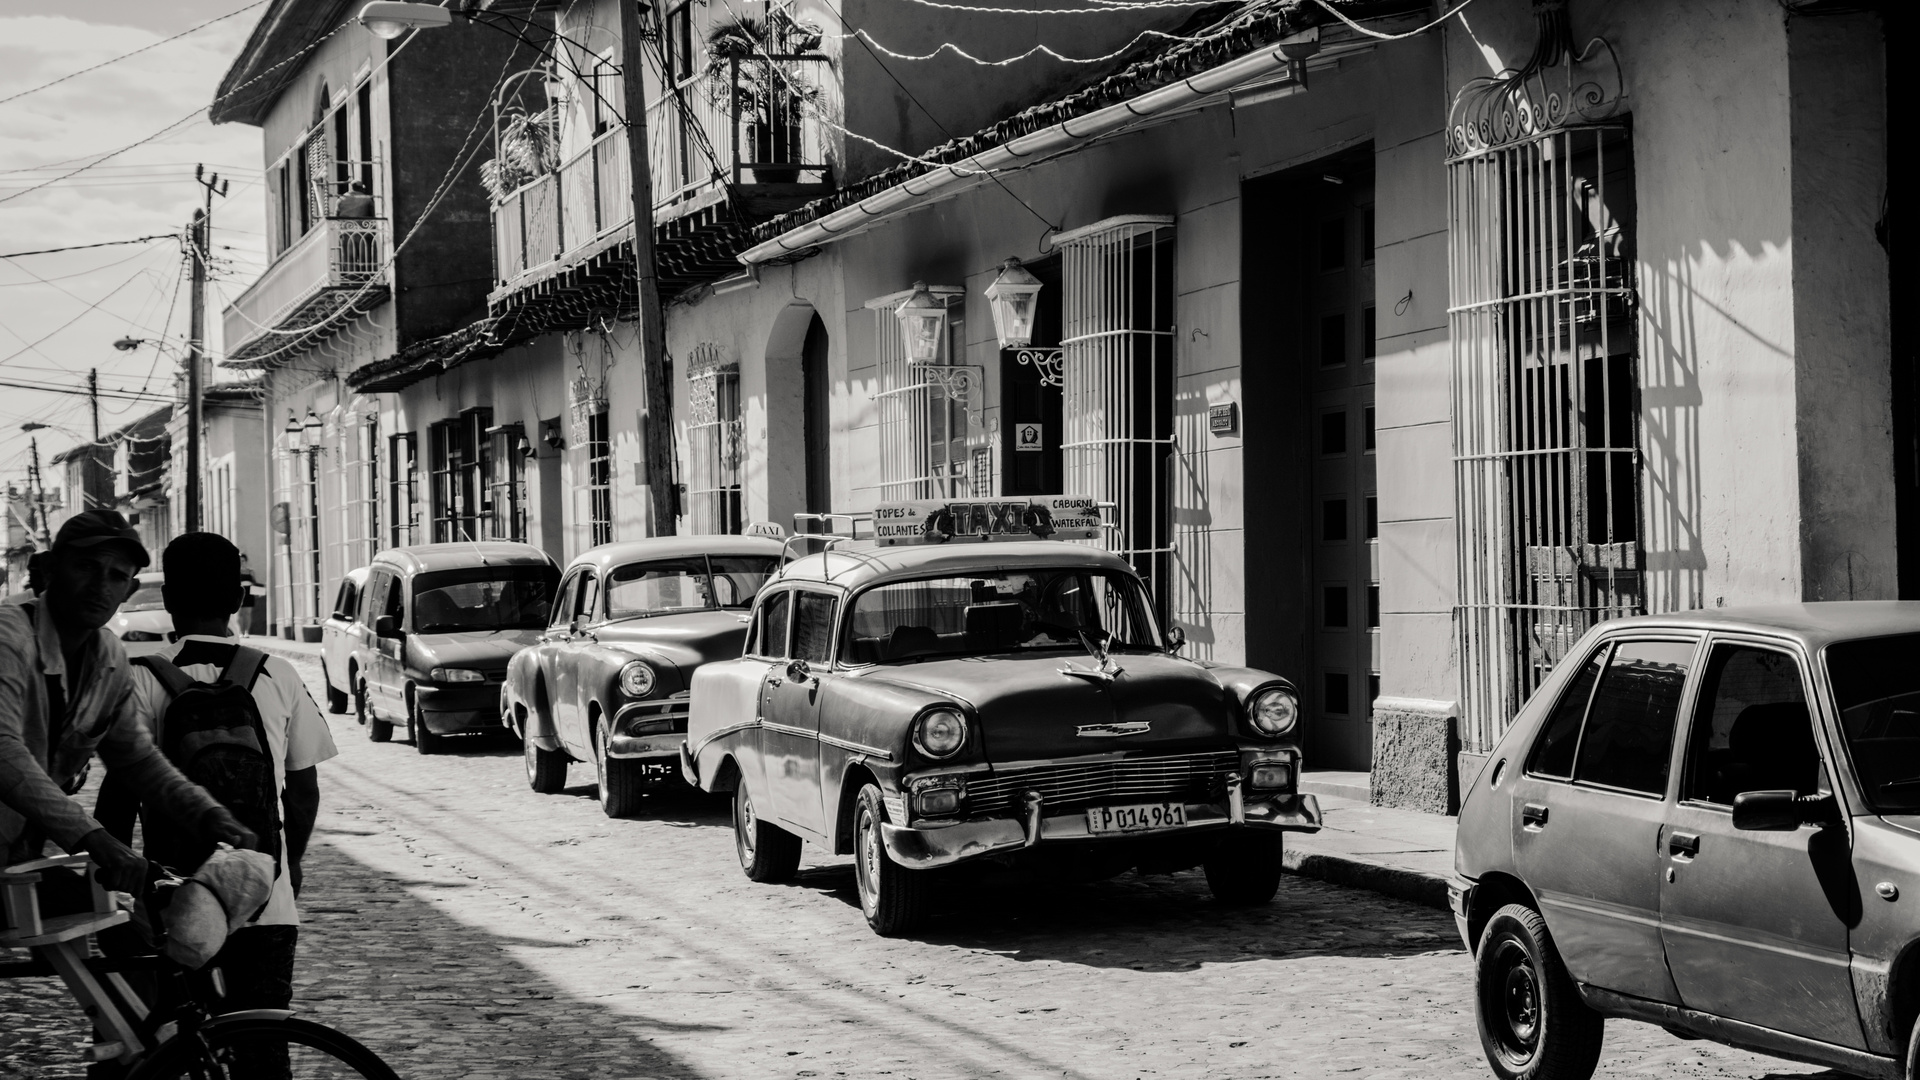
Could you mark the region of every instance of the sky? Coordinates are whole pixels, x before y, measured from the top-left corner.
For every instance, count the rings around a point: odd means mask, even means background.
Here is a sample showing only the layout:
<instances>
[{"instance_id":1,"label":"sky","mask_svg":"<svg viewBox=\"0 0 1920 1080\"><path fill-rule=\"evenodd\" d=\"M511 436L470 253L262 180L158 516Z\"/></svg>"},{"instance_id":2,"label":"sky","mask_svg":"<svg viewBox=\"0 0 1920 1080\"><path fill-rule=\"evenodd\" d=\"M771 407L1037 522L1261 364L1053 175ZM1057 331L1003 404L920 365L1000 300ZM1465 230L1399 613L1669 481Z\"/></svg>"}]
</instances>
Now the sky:
<instances>
[{"instance_id":1,"label":"sky","mask_svg":"<svg viewBox=\"0 0 1920 1080\"><path fill-rule=\"evenodd\" d=\"M0 101L0 255L179 232L204 197L193 175L197 163L231 181L227 196L214 199L214 283L208 301L210 331L217 346L220 309L253 281L265 264L260 131L242 124L210 125L205 108L267 4L247 0L0 0L0 100L164 39L210 19L231 16L176 41L13 101ZM97 367L102 390L171 394L188 325L188 298L179 242L171 237L141 244L0 259L0 382L28 382L84 389L87 369ZM34 421L50 427L34 433L43 460L90 437L88 398L0 385L0 479L24 487L30 441L19 425ZM102 398L100 428L108 433L165 402ZM39 191L26 190L139 140L152 140ZM112 343L123 337L162 340L170 344L119 352ZM59 487L59 470L47 468L47 487Z\"/></svg>"}]
</instances>

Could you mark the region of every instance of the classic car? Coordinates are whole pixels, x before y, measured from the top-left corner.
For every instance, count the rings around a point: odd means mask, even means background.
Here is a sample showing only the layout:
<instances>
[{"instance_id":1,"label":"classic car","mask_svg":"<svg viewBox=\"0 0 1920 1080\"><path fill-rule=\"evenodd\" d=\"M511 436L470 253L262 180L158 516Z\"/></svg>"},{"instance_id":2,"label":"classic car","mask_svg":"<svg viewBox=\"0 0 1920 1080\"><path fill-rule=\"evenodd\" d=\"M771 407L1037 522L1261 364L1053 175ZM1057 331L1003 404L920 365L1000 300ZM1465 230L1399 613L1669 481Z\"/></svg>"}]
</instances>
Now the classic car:
<instances>
[{"instance_id":1,"label":"classic car","mask_svg":"<svg viewBox=\"0 0 1920 1080\"><path fill-rule=\"evenodd\" d=\"M535 643L547 623L560 569L541 549L523 543L484 541L434 544L389 549L374 556L360 601L360 617L372 626L372 642L348 660L348 677L355 689L358 716L372 742L390 741L395 725L405 725L419 754L440 751L447 735L464 732L497 732L499 694L509 660L521 649Z\"/></svg>"},{"instance_id":2,"label":"classic car","mask_svg":"<svg viewBox=\"0 0 1920 1080\"><path fill-rule=\"evenodd\" d=\"M344 714L349 709L353 692L352 674L356 655L367 648L372 639L371 614L361 617L360 600L370 573L370 567L360 567L348 572L340 583L331 612L322 624L322 669L329 713Z\"/></svg>"},{"instance_id":3,"label":"classic car","mask_svg":"<svg viewBox=\"0 0 1920 1080\"><path fill-rule=\"evenodd\" d=\"M1266 672L1181 658L1181 636L1162 634L1145 585L1125 560L1097 548L1062 540L1100 535L1090 501L1055 497L947 507L925 503L884 505L875 510L873 539L839 539L786 565L756 600L744 656L697 671L682 768L698 787L733 794L737 856L749 879L776 882L796 873L803 841L854 857L859 898L871 929L886 936L908 933L924 918L942 868L969 861L1037 862L1051 871L1094 879L1126 871L1171 872L1203 865L1214 896L1227 903L1264 904L1278 888L1282 834L1319 828L1318 801L1298 791L1297 696L1291 682Z\"/></svg>"},{"instance_id":4,"label":"classic car","mask_svg":"<svg viewBox=\"0 0 1920 1080\"><path fill-rule=\"evenodd\" d=\"M164 607L162 588L164 575L160 572L138 573L136 589L120 606L108 624L108 629L120 639L129 656L139 656L154 653L164 648L173 629L171 617Z\"/></svg>"},{"instance_id":5,"label":"classic car","mask_svg":"<svg viewBox=\"0 0 1920 1080\"><path fill-rule=\"evenodd\" d=\"M533 646L514 656L500 691L500 718L522 742L528 783L535 792L556 793L564 789L569 761L592 761L595 766L601 806L609 817L633 814L646 791L661 784L681 785L677 752L686 731L690 677L704 663L739 656L754 595L779 566L782 542L766 536L700 536L643 540L598 546L577 557L568 565L548 623Z\"/></svg>"},{"instance_id":6,"label":"classic car","mask_svg":"<svg viewBox=\"0 0 1920 1080\"><path fill-rule=\"evenodd\" d=\"M1488 1061L1497 1076L1583 1080L1597 1069L1606 1017L1645 1020L1673 1032L1872 1077L1914 1077L1920 1064L1920 710L1920 602L1842 602L1720 609L1605 621L1576 643L1525 706L1465 791L1457 826L1456 875L1448 891L1461 934L1475 956L1478 1029Z\"/></svg>"}]
</instances>

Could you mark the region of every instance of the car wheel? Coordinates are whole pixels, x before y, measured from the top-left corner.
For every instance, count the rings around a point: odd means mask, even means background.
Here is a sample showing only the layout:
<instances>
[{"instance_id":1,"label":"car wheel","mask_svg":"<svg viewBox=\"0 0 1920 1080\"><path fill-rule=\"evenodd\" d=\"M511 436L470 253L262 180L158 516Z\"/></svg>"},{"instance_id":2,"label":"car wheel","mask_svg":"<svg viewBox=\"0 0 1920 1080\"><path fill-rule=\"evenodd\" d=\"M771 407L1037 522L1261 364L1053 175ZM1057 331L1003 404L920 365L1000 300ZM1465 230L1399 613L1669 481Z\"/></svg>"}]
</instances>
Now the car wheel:
<instances>
[{"instance_id":1,"label":"car wheel","mask_svg":"<svg viewBox=\"0 0 1920 1080\"><path fill-rule=\"evenodd\" d=\"M424 711L415 699L409 706L409 733L417 752L422 755L429 755L441 752L444 748L444 736L431 732L424 719Z\"/></svg>"},{"instance_id":2,"label":"car wheel","mask_svg":"<svg viewBox=\"0 0 1920 1080\"><path fill-rule=\"evenodd\" d=\"M1521 903L1500 908L1485 927L1476 957L1476 1021L1482 1045L1493 1071L1504 1080L1587 1080L1597 1069L1605 1021L1580 999L1539 912Z\"/></svg>"},{"instance_id":3,"label":"car wheel","mask_svg":"<svg viewBox=\"0 0 1920 1080\"><path fill-rule=\"evenodd\" d=\"M562 752L540 749L532 737L529 722L523 730L522 739L527 778L531 790L540 794L558 794L565 788L568 770L568 759Z\"/></svg>"},{"instance_id":4,"label":"car wheel","mask_svg":"<svg viewBox=\"0 0 1920 1080\"><path fill-rule=\"evenodd\" d=\"M336 689L332 683L331 675L322 660L323 680L326 688L327 710L330 714L343 715L348 711L349 697L347 692Z\"/></svg>"},{"instance_id":5,"label":"car wheel","mask_svg":"<svg viewBox=\"0 0 1920 1080\"><path fill-rule=\"evenodd\" d=\"M911 870L895 864L886 852L880 827L885 818L883 801L878 787L869 784L861 790L856 808L855 851L856 879L863 913L874 932L885 937L901 936L917 928L924 919L930 896L930 872Z\"/></svg>"},{"instance_id":6,"label":"car wheel","mask_svg":"<svg viewBox=\"0 0 1920 1080\"><path fill-rule=\"evenodd\" d=\"M1920 1022L1915 1022L1906 1056L1905 1073L1905 1080L1920 1080Z\"/></svg>"},{"instance_id":7,"label":"car wheel","mask_svg":"<svg viewBox=\"0 0 1920 1080\"><path fill-rule=\"evenodd\" d=\"M597 727L594 751L600 804L607 817L614 818L630 817L637 812L644 794L644 784L641 775L629 762L609 758L606 750L612 730L603 719Z\"/></svg>"},{"instance_id":8,"label":"car wheel","mask_svg":"<svg viewBox=\"0 0 1920 1080\"><path fill-rule=\"evenodd\" d=\"M735 787L733 803L733 820L737 853L742 869L750 880L765 883L781 882L792 879L798 868L802 845L800 838L758 817L747 785L743 778Z\"/></svg>"},{"instance_id":9,"label":"car wheel","mask_svg":"<svg viewBox=\"0 0 1920 1080\"><path fill-rule=\"evenodd\" d=\"M1234 906L1256 906L1270 903L1276 892L1283 871L1281 835L1235 830L1223 836L1215 850L1204 862L1205 876L1212 894L1219 903Z\"/></svg>"},{"instance_id":10,"label":"car wheel","mask_svg":"<svg viewBox=\"0 0 1920 1080\"><path fill-rule=\"evenodd\" d=\"M356 701L360 722L365 728L369 741L376 743L385 743L391 740L393 732L393 723L379 719L375 713L369 699L369 690L364 679L357 686Z\"/></svg>"}]
</instances>

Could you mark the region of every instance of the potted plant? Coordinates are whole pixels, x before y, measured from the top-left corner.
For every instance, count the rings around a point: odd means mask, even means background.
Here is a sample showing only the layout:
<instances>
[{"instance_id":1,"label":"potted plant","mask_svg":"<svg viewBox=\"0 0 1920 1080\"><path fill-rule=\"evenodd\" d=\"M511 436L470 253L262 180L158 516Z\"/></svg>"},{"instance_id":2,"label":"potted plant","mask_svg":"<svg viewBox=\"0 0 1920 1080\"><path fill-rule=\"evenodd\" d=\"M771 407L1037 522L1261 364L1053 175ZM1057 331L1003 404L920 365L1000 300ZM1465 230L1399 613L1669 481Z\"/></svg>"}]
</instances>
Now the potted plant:
<instances>
[{"instance_id":1,"label":"potted plant","mask_svg":"<svg viewBox=\"0 0 1920 1080\"><path fill-rule=\"evenodd\" d=\"M746 150L754 164L764 166L803 163L800 143L803 108L818 96L818 88L802 78L794 64L768 58L818 49L821 32L776 9L766 21L743 16L713 24L707 36L706 88L712 101L740 112L742 140L735 153ZM794 183L799 176L799 168L754 168L757 183Z\"/></svg>"},{"instance_id":2,"label":"potted plant","mask_svg":"<svg viewBox=\"0 0 1920 1080\"><path fill-rule=\"evenodd\" d=\"M559 167L559 115L557 106L530 111L515 104L506 113L497 138L497 156L480 164L480 179L494 203L500 202L513 192L533 180Z\"/></svg>"}]
</instances>

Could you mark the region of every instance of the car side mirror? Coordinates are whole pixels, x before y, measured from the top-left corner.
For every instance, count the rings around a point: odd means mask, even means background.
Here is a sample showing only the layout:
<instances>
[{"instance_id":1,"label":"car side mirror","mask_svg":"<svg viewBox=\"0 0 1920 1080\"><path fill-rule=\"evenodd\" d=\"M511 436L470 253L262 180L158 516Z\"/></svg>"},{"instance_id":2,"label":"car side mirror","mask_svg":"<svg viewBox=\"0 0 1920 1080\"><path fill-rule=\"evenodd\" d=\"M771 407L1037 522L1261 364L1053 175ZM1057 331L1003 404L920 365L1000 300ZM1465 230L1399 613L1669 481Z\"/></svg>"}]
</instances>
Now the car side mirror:
<instances>
[{"instance_id":1,"label":"car side mirror","mask_svg":"<svg viewBox=\"0 0 1920 1080\"><path fill-rule=\"evenodd\" d=\"M1833 795L1817 795L1801 796L1790 790L1765 790L1739 793L1734 799L1731 822L1738 831L1793 831L1803 824L1830 824L1838 805Z\"/></svg>"},{"instance_id":2,"label":"car side mirror","mask_svg":"<svg viewBox=\"0 0 1920 1080\"><path fill-rule=\"evenodd\" d=\"M796 683L806 683L811 676L810 666L805 659L794 659L787 664L786 673L789 680Z\"/></svg>"},{"instance_id":3,"label":"car side mirror","mask_svg":"<svg viewBox=\"0 0 1920 1080\"><path fill-rule=\"evenodd\" d=\"M569 635L577 635L580 631L580 620L577 618L572 618L568 624L567 631Z\"/></svg>"},{"instance_id":4,"label":"car side mirror","mask_svg":"<svg viewBox=\"0 0 1920 1080\"><path fill-rule=\"evenodd\" d=\"M398 621L393 615L383 615L376 618L374 625L374 630L376 637L384 639L399 639L404 636L398 625Z\"/></svg>"},{"instance_id":5,"label":"car side mirror","mask_svg":"<svg viewBox=\"0 0 1920 1080\"><path fill-rule=\"evenodd\" d=\"M1170 651L1177 652L1184 648L1187 641L1187 637L1183 627L1176 625L1167 630L1166 636Z\"/></svg>"}]
</instances>

